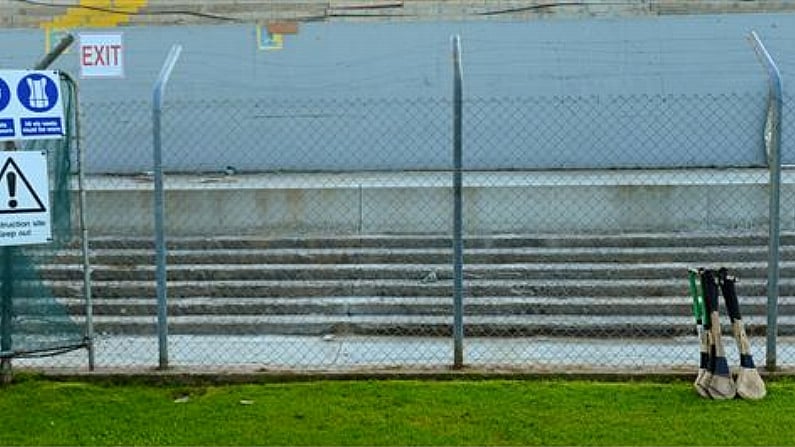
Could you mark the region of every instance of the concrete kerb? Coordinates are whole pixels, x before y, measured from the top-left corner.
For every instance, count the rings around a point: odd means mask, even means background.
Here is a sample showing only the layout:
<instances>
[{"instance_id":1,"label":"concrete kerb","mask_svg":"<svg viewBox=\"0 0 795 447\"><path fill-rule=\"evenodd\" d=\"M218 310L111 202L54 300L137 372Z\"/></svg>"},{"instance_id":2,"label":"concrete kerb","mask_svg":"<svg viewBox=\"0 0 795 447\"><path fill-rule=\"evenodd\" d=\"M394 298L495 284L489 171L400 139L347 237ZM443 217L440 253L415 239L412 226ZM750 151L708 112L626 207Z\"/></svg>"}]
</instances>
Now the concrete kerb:
<instances>
[{"instance_id":1,"label":"concrete kerb","mask_svg":"<svg viewBox=\"0 0 795 447\"><path fill-rule=\"evenodd\" d=\"M467 367L456 369L449 367L416 369L365 369L354 371L312 370L307 371L237 370L196 370L192 368L175 368L166 370L150 369L102 369L91 372L80 370L67 371L61 370L33 370L17 369L16 373L23 379L29 377L57 381L79 381L110 384L187 385L218 385L325 381L372 380L412 380L435 381L464 380L470 381L491 380L589 380L610 382L643 381L668 382L691 380L695 377L695 371L648 370L638 371L592 368L583 368L564 372L529 368L518 369Z\"/></svg>"},{"instance_id":2,"label":"concrete kerb","mask_svg":"<svg viewBox=\"0 0 795 447\"><path fill-rule=\"evenodd\" d=\"M567 380L572 381L626 382L632 381L662 383L692 382L697 372L694 364L694 368L664 369L660 368L640 369L585 367L573 368L565 372L544 368L465 367L458 369L447 367L412 369L407 368L367 369L352 371L318 370L297 371L263 370L241 370L174 368L163 370L152 368L143 369L117 368L99 369L95 371L54 369L15 369L16 380L36 379L58 381L77 381L91 383L118 385L141 384L159 386L211 386L220 385L369 380L388 381L398 380L407 381L473 381L496 380L529 381ZM760 373L766 382L791 379L795 373L795 368L778 368L775 372L759 368Z\"/></svg>"}]
</instances>

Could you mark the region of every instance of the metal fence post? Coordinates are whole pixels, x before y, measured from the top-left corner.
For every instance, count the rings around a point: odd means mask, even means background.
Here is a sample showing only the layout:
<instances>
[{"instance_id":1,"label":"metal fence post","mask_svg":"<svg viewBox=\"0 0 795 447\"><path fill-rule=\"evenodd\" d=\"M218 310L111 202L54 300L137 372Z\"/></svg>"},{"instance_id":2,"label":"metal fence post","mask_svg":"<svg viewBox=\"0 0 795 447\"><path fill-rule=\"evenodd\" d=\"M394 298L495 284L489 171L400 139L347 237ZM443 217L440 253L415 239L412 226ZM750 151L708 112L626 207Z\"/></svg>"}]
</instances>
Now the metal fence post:
<instances>
[{"instance_id":1,"label":"metal fence post","mask_svg":"<svg viewBox=\"0 0 795 447\"><path fill-rule=\"evenodd\" d=\"M453 329L454 341L454 368L461 368L463 364L463 338L464 334L463 321L463 260L462 217L462 74L460 36L456 35L452 37L454 73L453 96L453 159L454 169L453 178L454 214L453 218L454 284L454 325Z\"/></svg>"},{"instance_id":2,"label":"metal fence post","mask_svg":"<svg viewBox=\"0 0 795 447\"><path fill-rule=\"evenodd\" d=\"M769 79L768 106L764 136L769 174L769 248L767 290L767 323L766 368L772 372L776 367L777 310L779 287L778 283L780 266L779 248L780 244L780 201L781 163L780 146L781 130L782 86L780 74L776 64L756 33L752 30L749 39L757 55L767 70Z\"/></svg>"},{"instance_id":3,"label":"metal fence post","mask_svg":"<svg viewBox=\"0 0 795 447\"><path fill-rule=\"evenodd\" d=\"M78 170L78 184L79 222L81 234L81 245L83 268L84 293L86 318L85 338L88 345L88 371L95 371L95 355L93 313L93 301L91 283L91 270L89 252L89 241L86 210L85 161L85 154L81 140L80 116L81 118L79 88L77 83L73 77L65 72L61 72L62 77L71 85L74 92L75 145L77 154L76 158Z\"/></svg>"},{"instance_id":4,"label":"metal fence post","mask_svg":"<svg viewBox=\"0 0 795 447\"><path fill-rule=\"evenodd\" d=\"M173 45L161 70L153 90L153 117L154 201L156 277L157 299L157 316L159 359L159 369L168 369L167 323L166 266L166 253L164 219L164 197L162 163L161 132L161 113L164 90L174 66L183 48L179 45Z\"/></svg>"},{"instance_id":5,"label":"metal fence post","mask_svg":"<svg viewBox=\"0 0 795 447\"><path fill-rule=\"evenodd\" d=\"M15 247L7 246L2 248L2 283L0 286L0 324L2 328L2 334L0 334L0 351L3 355L0 359L0 382L4 384L10 383L12 375L11 368L12 335L13 297L14 292L13 285L13 262L14 256L12 253Z\"/></svg>"}]
</instances>

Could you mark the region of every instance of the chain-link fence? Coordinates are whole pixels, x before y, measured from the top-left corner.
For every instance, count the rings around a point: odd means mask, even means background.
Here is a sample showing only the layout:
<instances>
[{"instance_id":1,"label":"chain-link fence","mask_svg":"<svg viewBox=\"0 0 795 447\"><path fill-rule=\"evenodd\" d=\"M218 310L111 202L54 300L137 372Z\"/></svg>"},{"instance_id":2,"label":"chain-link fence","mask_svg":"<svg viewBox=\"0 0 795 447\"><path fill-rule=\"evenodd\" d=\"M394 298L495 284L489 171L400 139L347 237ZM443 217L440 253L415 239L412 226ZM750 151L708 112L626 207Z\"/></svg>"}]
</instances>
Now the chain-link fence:
<instances>
[{"instance_id":1,"label":"chain-link fence","mask_svg":"<svg viewBox=\"0 0 795 447\"><path fill-rule=\"evenodd\" d=\"M297 101L247 100L168 102L164 111L164 145L170 365L194 368L254 367L272 369L407 367L446 367L453 362L451 102L445 99L392 100L372 99ZM698 348L687 280L687 268L725 266L742 279L737 286L756 357L765 358L768 186L762 138L765 100L752 95L731 94L703 97L690 95L544 98L477 98L464 100L464 365L564 369L579 367L689 367L696 361ZM148 103L86 104L86 142L92 147L87 184L97 361L99 367L150 367L158 365L156 305ZM783 184L781 297L779 303L780 365L791 363L790 282L793 183L786 171ZM62 365L85 364L80 354L47 361ZM110 117L125 117L118 133L107 134Z\"/></svg>"},{"instance_id":2,"label":"chain-link fence","mask_svg":"<svg viewBox=\"0 0 795 447\"><path fill-rule=\"evenodd\" d=\"M166 99L162 113L169 366L190 368L343 369L448 367L455 362L454 147L455 98L290 98ZM725 266L739 279L740 304L759 364L766 356L769 201L771 186L765 151L766 96L729 92L721 94L649 94L487 97L463 97L462 120L463 366L561 369L581 368L695 368L699 349L688 286L688 268ZM88 148L85 165L94 341L97 368L151 368L159 365L155 240L152 105L148 100L83 103L83 144ZM789 366L793 361L792 255L795 231L795 180L786 169L782 181L780 295L778 302L778 365ZM80 247L71 243L54 256L46 281L57 288L73 322L87 317L77 265ZM19 361L23 366L85 366L83 351L53 358ZM784 155L790 135L789 101L784 101ZM730 359L738 358L732 343L727 343Z\"/></svg>"}]
</instances>

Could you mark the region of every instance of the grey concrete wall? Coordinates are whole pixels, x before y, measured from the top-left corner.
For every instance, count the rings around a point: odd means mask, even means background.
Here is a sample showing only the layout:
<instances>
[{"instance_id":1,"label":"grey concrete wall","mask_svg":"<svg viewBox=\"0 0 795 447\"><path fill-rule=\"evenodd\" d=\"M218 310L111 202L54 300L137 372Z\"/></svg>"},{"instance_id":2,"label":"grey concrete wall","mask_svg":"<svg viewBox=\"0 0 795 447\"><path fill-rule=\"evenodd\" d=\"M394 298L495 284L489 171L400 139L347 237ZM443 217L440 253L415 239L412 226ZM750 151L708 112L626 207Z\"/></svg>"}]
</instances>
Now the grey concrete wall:
<instances>
[{"instance_id":1,"label":"grey concrete wall","mask_svg":"<svg viewBox=\"0 0 795 447\"><path fill-rule=\"evenodd\" d=\"M464 230L472 234L509 233L583 233L738 231L766 232L768 223L768 189L765 169L695 169L679 171L659 170L509 172L467 173L464 177ZM449 173L262 174L233 176L166 176L166 232L169 237L191 236L222 237L245 235L260 236L322 234L382 234L387 233L450 234L452 230L452 179ZM89 232L92 236L153 234L152 195L151 178L91 177L88 183ZM795 202L786 198L795 197L795 172L786 171L783 175L781 225L783 231L795 231Z\"/></svg>"},{"instance_id":2,"label":"grey concrete wall","mask_svg":"<svg viewBox=\"0 0 795 447\"><path fill-rule=\"evenodd\" d=\"M511 22L302 23L298 34L286 36L283 50L259 51L253 25L124 28L126 76L123 80L84 79L81 88L89 172L135 173L151 169L151 88L171 44L180 43L185 48L167 90L166 169L173 171L217 171L230 164L244 170L392 170L449 168L450 112L443 107L451 96L450 35L462 35L466 98L564 98L563 105L524 110L524 137L517 139L503 138L517 127L504 125L500 101L481 103L481 109L467 109L465 148L468 169L706 166L757 166L763 163L762 123L767 79L745 38L750 30L758 30L786 75L794 60L786 50L795 35L795 14L769 14ZM42 30L1 30L0 68L25 68L40 58L44 47ZM558 116L559 147L537 142L533 130L539 114ZM707 116L723 110L730 119L704 119L665 108L665 99L695 98ZM78 74L76 51L62 57L54 67ZM624 110L613 97L635 102L653 99L649 108ZM439 100L433 108L420 112L404 104L426 99ZM587 114L570 114L572 98L586 98ZM382 99L371 108L359 110L351 98ZM795 161L785 133L784 161ZM665 125L658 126L661 113L674 115ZM313 135L312 140L295 143L300 135ZM589 127L571 124L591 119Z\"/></svg>"}]
</instances>

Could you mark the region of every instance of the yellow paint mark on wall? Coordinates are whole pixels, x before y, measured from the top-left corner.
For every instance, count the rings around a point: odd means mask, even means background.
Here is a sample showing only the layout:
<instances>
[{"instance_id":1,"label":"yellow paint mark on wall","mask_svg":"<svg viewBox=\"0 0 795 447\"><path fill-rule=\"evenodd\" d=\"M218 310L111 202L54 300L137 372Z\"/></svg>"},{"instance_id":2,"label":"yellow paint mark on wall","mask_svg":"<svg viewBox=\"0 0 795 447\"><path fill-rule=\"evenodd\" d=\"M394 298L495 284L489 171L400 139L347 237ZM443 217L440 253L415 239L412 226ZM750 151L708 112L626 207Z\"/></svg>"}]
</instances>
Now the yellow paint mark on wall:
<instances>
[{"instance_id":1,"label":"yellow paint mark on wall","mask_svg":"<svg viewBox=\"0 0 795 447\"><path fill-rule=\"evenodd\" d=\"M259 23L256 28L256 37L259 50L281 50L284 46L285 35L294 34L298 33L298 22L273 22L265 24Z\"/></svg>"},{"instance_id":2,"label":"yellow paint mark on wall","mask_svg":"<svg viewBox=\"0 0 795 447\"><path fill-rule=\"evenodd\" d=\"M80 0L79 6L69 7L65 14L54 17L50 20L41 23L40 27L45 29L45 51L48 52L58 42L58 36L64 36L69 30L83 28L111 28L125 24L139 11L148 4L148 0Z\"/></svg>"}]
</instances>

